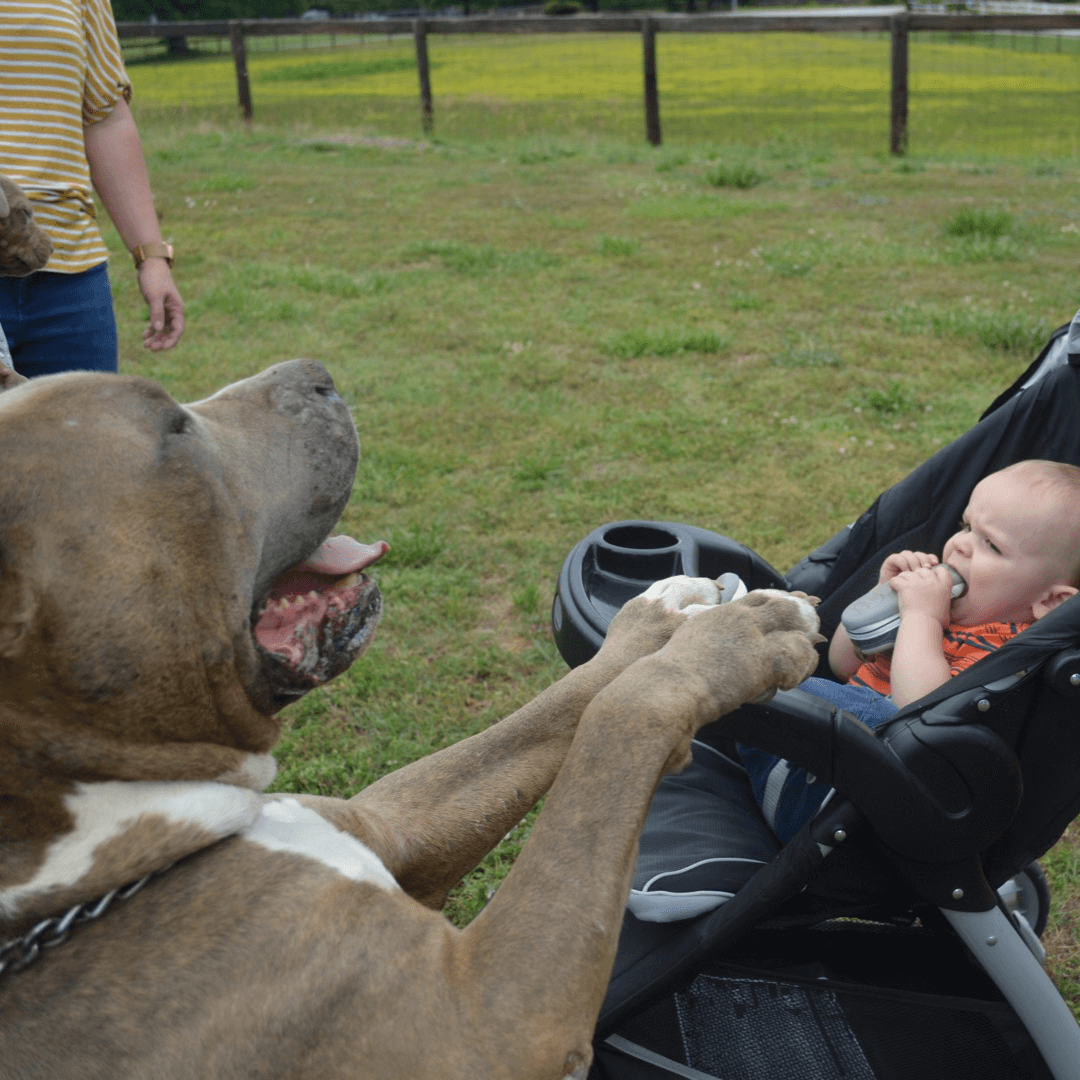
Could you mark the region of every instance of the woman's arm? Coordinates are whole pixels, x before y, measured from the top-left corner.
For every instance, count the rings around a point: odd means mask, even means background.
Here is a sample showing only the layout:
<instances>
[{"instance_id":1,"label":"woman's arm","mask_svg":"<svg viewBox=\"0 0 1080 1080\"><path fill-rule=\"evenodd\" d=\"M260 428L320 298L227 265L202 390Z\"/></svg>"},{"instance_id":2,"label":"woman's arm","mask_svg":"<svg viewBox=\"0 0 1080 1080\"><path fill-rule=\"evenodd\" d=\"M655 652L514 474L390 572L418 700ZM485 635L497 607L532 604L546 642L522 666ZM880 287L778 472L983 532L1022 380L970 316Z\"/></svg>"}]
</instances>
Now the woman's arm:
<instances>
[{"instance_id":1,"label":"woman's arm","mask_svg":"<svg viewBox=\"0 0 1080 1080\"><path fill-rule=\"evenodd\" d=\"M161 233L138 131L127 103L121 98L107 118L84 128L85 147L94 187L126 247L131 250L140 244L161 241ZM184 305L166 260L160 257L149 257L138 270L139 285L150 310L150 325L144 334L144 346L155 351L170 348L178 341L184 330Z\"/></svg>"}]
</instances>

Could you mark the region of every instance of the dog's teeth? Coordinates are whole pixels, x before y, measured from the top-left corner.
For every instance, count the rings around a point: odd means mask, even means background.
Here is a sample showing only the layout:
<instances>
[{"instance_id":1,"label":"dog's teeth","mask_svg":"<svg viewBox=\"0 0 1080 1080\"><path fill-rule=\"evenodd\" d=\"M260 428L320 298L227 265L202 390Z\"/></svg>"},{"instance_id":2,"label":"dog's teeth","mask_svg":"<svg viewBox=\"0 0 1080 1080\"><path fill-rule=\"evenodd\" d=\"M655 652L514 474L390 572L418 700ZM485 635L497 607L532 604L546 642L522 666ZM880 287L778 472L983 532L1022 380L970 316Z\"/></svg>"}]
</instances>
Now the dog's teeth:
<instances>
[{"instance_id":1,"label":"dog's teeth","mask_svg":"<svg viewBox=\"0 0 1080 1080\"><path fill-rule=\"evenodd\" d=\"M318 600L318 593L312 589L307 595L307 599L313 599Z\"/></svg>"}]
</instances>

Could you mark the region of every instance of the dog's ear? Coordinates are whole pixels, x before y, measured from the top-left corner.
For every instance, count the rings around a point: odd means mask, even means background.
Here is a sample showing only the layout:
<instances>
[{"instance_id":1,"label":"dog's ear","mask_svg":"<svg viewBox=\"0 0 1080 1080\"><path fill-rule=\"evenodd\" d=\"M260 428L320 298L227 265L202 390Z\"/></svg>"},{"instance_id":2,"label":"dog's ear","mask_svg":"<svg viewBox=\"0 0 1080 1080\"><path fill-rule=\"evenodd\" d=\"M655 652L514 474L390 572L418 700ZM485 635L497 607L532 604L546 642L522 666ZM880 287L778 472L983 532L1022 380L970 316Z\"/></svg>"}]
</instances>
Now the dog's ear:
<instances>
[{"instance_id":1,"label":"dog's ear","mask_svg":"<svg viewBox=\"0 0 1080 1080\"><path fill-rule=\"evenodd\" d=\"M0 657L12 659L20 655L28 643L37 608L36 598L26 579L16 570L12 569L0 552Z\"/></svg>"}]
</instances>

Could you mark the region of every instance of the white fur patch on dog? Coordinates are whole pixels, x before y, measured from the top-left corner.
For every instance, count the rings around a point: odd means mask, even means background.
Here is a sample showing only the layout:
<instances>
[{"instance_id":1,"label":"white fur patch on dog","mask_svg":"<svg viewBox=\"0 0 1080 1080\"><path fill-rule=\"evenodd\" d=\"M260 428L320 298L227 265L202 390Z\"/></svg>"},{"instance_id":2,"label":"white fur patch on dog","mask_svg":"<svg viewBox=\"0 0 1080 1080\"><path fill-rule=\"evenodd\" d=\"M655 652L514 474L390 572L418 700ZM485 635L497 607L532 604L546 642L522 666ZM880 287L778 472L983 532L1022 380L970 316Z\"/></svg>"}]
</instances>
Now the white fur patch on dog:
<instances>
[{"instance_id":1,"label":"white fur patch on dog","mask_svg":"<svg viewBox=\"0 0 1080 1080\"><path fill-rule=\"evenodd\" d=\"M262 792L273 780L277 771L277 763L273 756L268 754L247 754L239 768L215 777L215 782L229 784L234 784Z\"/></svg>"},{"instance_id":2,"label":"white fur patch on dog","mask_svg":"<svg viewBox=\"0 0 1080 1080\"><path fill-rule=\"evenodd\" d=\"M211 782L185 781L107 781L95 783L76 783L74 791L64 797L65 806L75 820L75 828L49 845L43 862L30 880L0 891L0 914L15 916L26 899L54 888L75 885L92 869L96 850L103 844L123 834L143 816L164 818L169 824L195 826L219 839L234 834L257 820L262 799L258 794L245 788Z\"/></svg>"},{"instance_id":3,"label":"white fur patch on dog","mask_svg":"<svg viewBox=\"0 0 1080 1080\"><path fill-rule=\"evenodd\" d=\"M766 596L789 600L796 603L803 618L804 628L807 633L816 633L820 626L820 621L815 606L806 599L781 590L773 589L761 589L754 592Z\"/></svg>"},{"instance_id":4,"label":"white fur patch on dog","mask_svg":"<svg viewBox=\"0 0 1080 1080\"><path fill-rule=\"evenodd\" d=\"M288 796L267 798L257 820L242 833L246 839L271 851L283 851L306 856L320 862L353 880L367 882L386 888L398 889L397 883L378 856L354 837L338 829L311 808Z\"/></svg>"},{"instance_id":5,"label":"white fur patch on dog","mask_svg":"<svg viewBox=\"0 0 1080 1080\"><path fill-rule=\"evenodd\" d=\"M707 578L692 578L685 575L678 575L654 582L642 595L648 600L661 600L668 610L692 616L715 606L720 602L721 591L716 582Z\"/></svg>"}]
</instances>

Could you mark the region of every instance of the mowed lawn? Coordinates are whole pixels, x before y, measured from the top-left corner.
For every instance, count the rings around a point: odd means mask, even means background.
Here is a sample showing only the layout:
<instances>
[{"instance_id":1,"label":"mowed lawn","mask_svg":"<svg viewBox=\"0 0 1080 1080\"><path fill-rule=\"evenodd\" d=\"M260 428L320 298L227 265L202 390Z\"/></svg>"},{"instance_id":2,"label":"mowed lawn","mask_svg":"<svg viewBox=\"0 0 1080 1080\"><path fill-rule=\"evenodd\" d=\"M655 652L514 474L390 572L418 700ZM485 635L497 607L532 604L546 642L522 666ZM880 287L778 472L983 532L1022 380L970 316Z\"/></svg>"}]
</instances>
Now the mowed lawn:
<instances>
[{"instance_id":1,"label":"mowed lawn","mask_svg":"<svg viewBox=\"0 0 1080 1080\"><path fill-rule=\"evenodd\" d=\"M394 545L379 574L387 611L372 651L346 676L287 713L277 786L346 796L385 772L494 722L566 670L550 641L548 611L560 562L576 542L602 522L638 517L690 522L736 537L784 570L862 511L878 494L967 428L1079 305L1080 161L1072 134L1059 129L1061 80L1031 73L980 98L984 113L913 103L913 155L899 162L886 156L886 44L871 38L814 39L786 54L770 105L732 107L780 36L760 37L706 72L707 51L731 45L723 38L660 41L661 91L667 143L655 150L643 142L636 38L433 41L437 139L420 138L408 43L369 40L362 48L251 54L256 124L248 131L237 121L228 59L132 65L135 99L166 236L177 246L176 274L188 302L189 330L178 350L153 357L138 346L143 314L126 257L111 232L123 371L152 376L188 400L279 360L304 354L324 361L354 409L364 455L343 529ZM1075 826L1048 858L1057 907L1049 939L1055 975L1075 1006L1080 1000L1080 833ZM913 86L922 49L954 49L935 77L960 100L963 68L981 48L1002 65L1059 58L975 43L913 45ZM451 904L455 919L469 919L511 863L528 826L522 826L461 889ZM1001 101L1018 101L1029 121L993 126ZM814 110L795 109L799 69L817 90ZM829 72L852 71L853 85L830 90Z\"/></svg>"}]
</instances>

